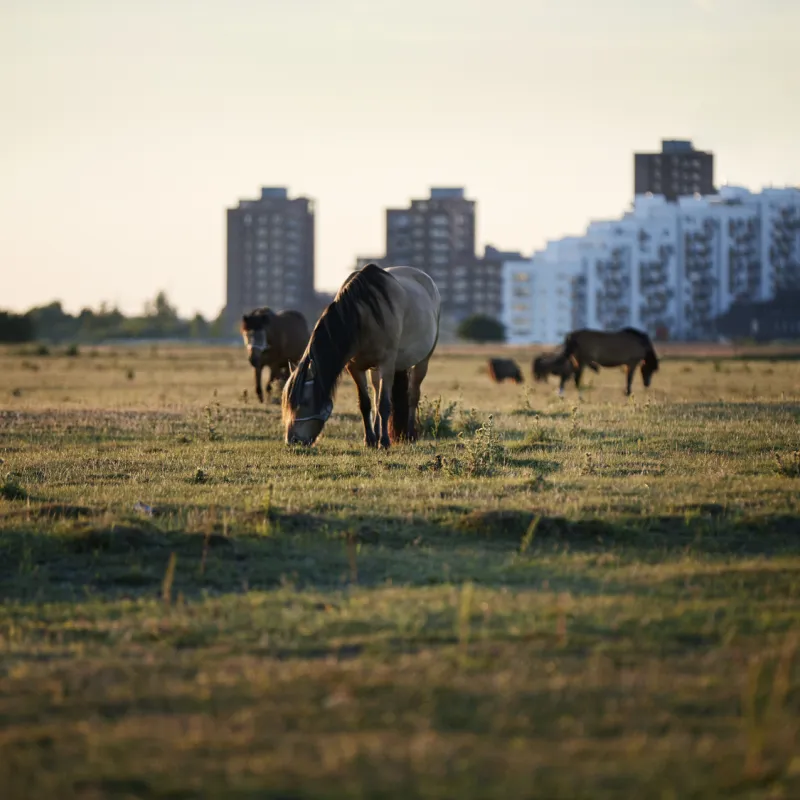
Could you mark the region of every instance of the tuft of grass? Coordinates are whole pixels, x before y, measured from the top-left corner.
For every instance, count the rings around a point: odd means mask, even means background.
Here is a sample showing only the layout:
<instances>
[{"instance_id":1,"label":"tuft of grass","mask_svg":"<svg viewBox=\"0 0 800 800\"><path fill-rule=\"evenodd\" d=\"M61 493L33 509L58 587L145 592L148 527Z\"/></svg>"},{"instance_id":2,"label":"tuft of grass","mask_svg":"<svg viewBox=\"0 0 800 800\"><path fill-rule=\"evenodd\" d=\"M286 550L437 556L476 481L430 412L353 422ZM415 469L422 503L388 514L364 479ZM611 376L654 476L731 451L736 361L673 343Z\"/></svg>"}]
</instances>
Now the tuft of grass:
<instances>
[{"instance_id":1,"label":"tuft of grass","mask_svg":"<svg viewBox=\"0 0 800 800\"><path fill-rule=\"evenodd\" d=\"M21 486L17 476L9 471L0 487L0 496L9 501L26 500L29 496L25 488Z\"/></svg>"},{"instance_id":2,"label":"tuft of grass","mask_svg":"<svg viewBox=\"0 0 800 800\"><path fill-rule=\"evenodd\" d=\"M800 477L800 450L795 450L783 456L777 452L773 453L776 464L777 472L786 477L795 478Z\"/></svg>"},{"instance_id":3,"label":"tuft of grass","mask_svg":"<svg viewBox=\"0 0 800 800\"><path fill-rule=\"evenodd\" d=\"M445 403L441 395L433 399L423 397L418 406L417 428L419 436L436 440L455 437L457 434L455 430L455 419L459 404L455 400Z\"/></svg>"},{"instance_id":4,"label":"tuft of grass","mask_svg":"<svg viewBox=\"0 0 800 800\"><path fill-rule=\"evenodd\" d=\"M520 398L519 405L510 412L514 415L523 416L531 416L535 417L539 415L539 412L534 408L532 400L533 393L530 387L526 386Z\"/></svg>"},{"instance_id":5,"label":"tuft of grass","mask_svg":"<svg viewBox=\"0 0 800 800\"><path fill-rule=\"evenodd\" d=\"M463 432L458 435L459 442L461 446L458 457L448 458L445 464L446 470L452 475L470 477L486 477L494 475L503 465L505 458L505 448L500 440L494 421L493 415L489 415L488 420L473 432L472 436L467 436Z\"/></svg>"},{"instance_id":6,"label":"tuft of grass","mask_svg":"<svg viewBox=\"0 0 800 800\"><path fill-rule=\"evenodd\" d=\"M170 555L166 570L163 578L161 596L162 596L162 600L167 606L172 602L172 589L174 581L177 557L174 551Z\"/></svg>"}]
</instances>

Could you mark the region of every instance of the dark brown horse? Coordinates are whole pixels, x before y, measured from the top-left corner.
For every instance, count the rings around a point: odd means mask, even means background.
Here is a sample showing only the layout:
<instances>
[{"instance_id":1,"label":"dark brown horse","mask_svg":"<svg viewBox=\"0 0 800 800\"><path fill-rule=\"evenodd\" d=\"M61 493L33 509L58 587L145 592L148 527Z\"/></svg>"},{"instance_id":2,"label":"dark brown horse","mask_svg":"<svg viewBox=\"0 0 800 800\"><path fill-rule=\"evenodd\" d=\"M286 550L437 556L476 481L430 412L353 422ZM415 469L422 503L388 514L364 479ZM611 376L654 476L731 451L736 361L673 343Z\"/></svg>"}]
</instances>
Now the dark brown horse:
<instances>
[{"instance_id":1,"label":"dark brown horse","mask_svg":"<svg viewBox=\"0 0 800 800\"><path fill-rule=\"evenodd\" d=\"M523 382L523 377L519 367L513 359L507 359L491 358L488 363L489 376L496 382L501 383L508 378L518 384Z\"/></svg>"},{"instance_id":2,"label":"dark brown horse","mask_svg":"<svg viewBox=\"0 0 800 800\"><path fill-rule=\"evenodd\" d=\"M632 380L636 370L640 365L644 386L649 388L653 373L659 369L658 359L649 336L636 328L627 327L618 331L610 332L588 329L575 330L566 336L562 355L571 360L575 369L575 385L579 388L582 371L587 366L617 367L626 366L626 394L630 396Z\"/></svg>"},{"instance_id":3,"label":"dark brown horse","mask_svg":"<svg viewBox=\"0 0 800 800\"><path fill-rule=\"evenodd\" d=\"M256 309L242 317L241 331L248 353L249 362L255 369L256 392L260 402L264 401L261 380L263 368L268 367L270 372L266 387L267 395L270 395L272 382L277 379L287 380L290 373L290 361L297 362L302 356L310 336L308 326L304 316L299 311L289 310L278 313L265 307Z\"/></svg>"}]
</instances>

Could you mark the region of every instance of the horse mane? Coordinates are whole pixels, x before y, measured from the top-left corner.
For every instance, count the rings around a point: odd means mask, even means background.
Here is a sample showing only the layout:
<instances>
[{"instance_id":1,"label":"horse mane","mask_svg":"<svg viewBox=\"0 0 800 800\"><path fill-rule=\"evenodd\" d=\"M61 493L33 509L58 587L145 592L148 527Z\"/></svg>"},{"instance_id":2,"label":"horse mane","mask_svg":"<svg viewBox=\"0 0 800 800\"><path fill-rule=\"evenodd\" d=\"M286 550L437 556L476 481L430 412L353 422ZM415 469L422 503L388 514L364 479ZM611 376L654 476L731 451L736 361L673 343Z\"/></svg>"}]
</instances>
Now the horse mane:
<instances>
[{"instance_id":1,"label":"horse mane","mask_svg":"<svg viewBox=\"0 0 800 800\"><path fill-rule=\"evenodd\" d=\"M386 271L371 262L350 275L341 286L334 299L321 314L313 330L304 354L286 385L283 397L283 411L299 406L309 369L314 364L314 404L318 409L331 399L339 378L363 329L365 310L369 312L380 327L384 326L386 309L393 311L393 306L388 287L393 279Z\"/></svg>"}]
</instances>

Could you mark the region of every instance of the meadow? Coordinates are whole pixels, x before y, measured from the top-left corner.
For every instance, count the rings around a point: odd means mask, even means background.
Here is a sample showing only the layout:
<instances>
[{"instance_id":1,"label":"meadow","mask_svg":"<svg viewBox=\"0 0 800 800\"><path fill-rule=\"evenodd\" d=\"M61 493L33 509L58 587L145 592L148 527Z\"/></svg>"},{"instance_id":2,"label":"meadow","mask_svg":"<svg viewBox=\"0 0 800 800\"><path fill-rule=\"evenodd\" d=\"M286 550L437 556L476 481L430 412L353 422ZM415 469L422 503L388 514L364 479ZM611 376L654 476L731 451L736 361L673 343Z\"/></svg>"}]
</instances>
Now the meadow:
<instances>
[{"instance_id":1,"label":"meadow","mask_svg":"<svg viewBox=\"0 0 800 800\"><path fill-rule=\"evenodd\" d=\"M380 796L446 798L797 798L800 787L800 361L786 352L664 348L661 368L646 393L638 376L627 399L619 369L586 375L582 393L530 382L531 349L508 352L524 365L525 385L492 385L484 368L491 348L441 348L423 385L425 436L416 445L366 452L352 383L343 380L333 416L316 448L304 451L284 446L278 405L257 403L243 348L118 347L38 354L36 348L0 350L0 784L4 798L356 798Z\"/></svg>"}]
</instances>

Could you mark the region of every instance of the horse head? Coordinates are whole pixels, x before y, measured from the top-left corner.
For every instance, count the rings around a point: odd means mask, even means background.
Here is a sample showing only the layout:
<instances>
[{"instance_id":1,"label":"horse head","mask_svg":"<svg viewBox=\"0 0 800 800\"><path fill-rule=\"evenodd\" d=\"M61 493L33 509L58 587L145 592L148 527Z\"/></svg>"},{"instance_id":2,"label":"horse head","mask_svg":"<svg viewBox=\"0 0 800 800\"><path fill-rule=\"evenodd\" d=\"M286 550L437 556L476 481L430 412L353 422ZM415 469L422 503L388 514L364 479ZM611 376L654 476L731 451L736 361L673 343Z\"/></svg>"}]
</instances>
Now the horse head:
<instances>
[{"instance_id":1,"label":"horse head","mask_svg":"<svg viewBox=\"0 0 800 800\"><path fill-rule=\"evenodd\" d=\"M283 418L285 426L285 444L301 444L309 447L315 443L333 410L332 400L317 389L316 383L318 379L315 373L313 361L309 361L305 369L292 368L292 372L283 390Z\"/></svg>"},{"instance_id":2,"label":"horse head","mask_svg":"<svg viewBox=\"0 0 800 800\"><path fill-rule=\"evenodd\" d=\"M649 387L652 379L652 375L659 369L659 364L658 359L653 350L651 350L646 353L641 365L641 370L642 378L645 388Z\"/></svg>"},{"instance_id":3,"label":"horse head","mask_svg":"<svg viewBox=\"0 0 800 800\"><path fill-rule=\"evenodd\" d=\"M261 365L264 355L269 351L270 345L269 333L271 325L276 314L270 308L263 308L243 316L240 328L244 342L248 352L248 359L252 366L257 368Z\"/></svg>"}]
</instances>

